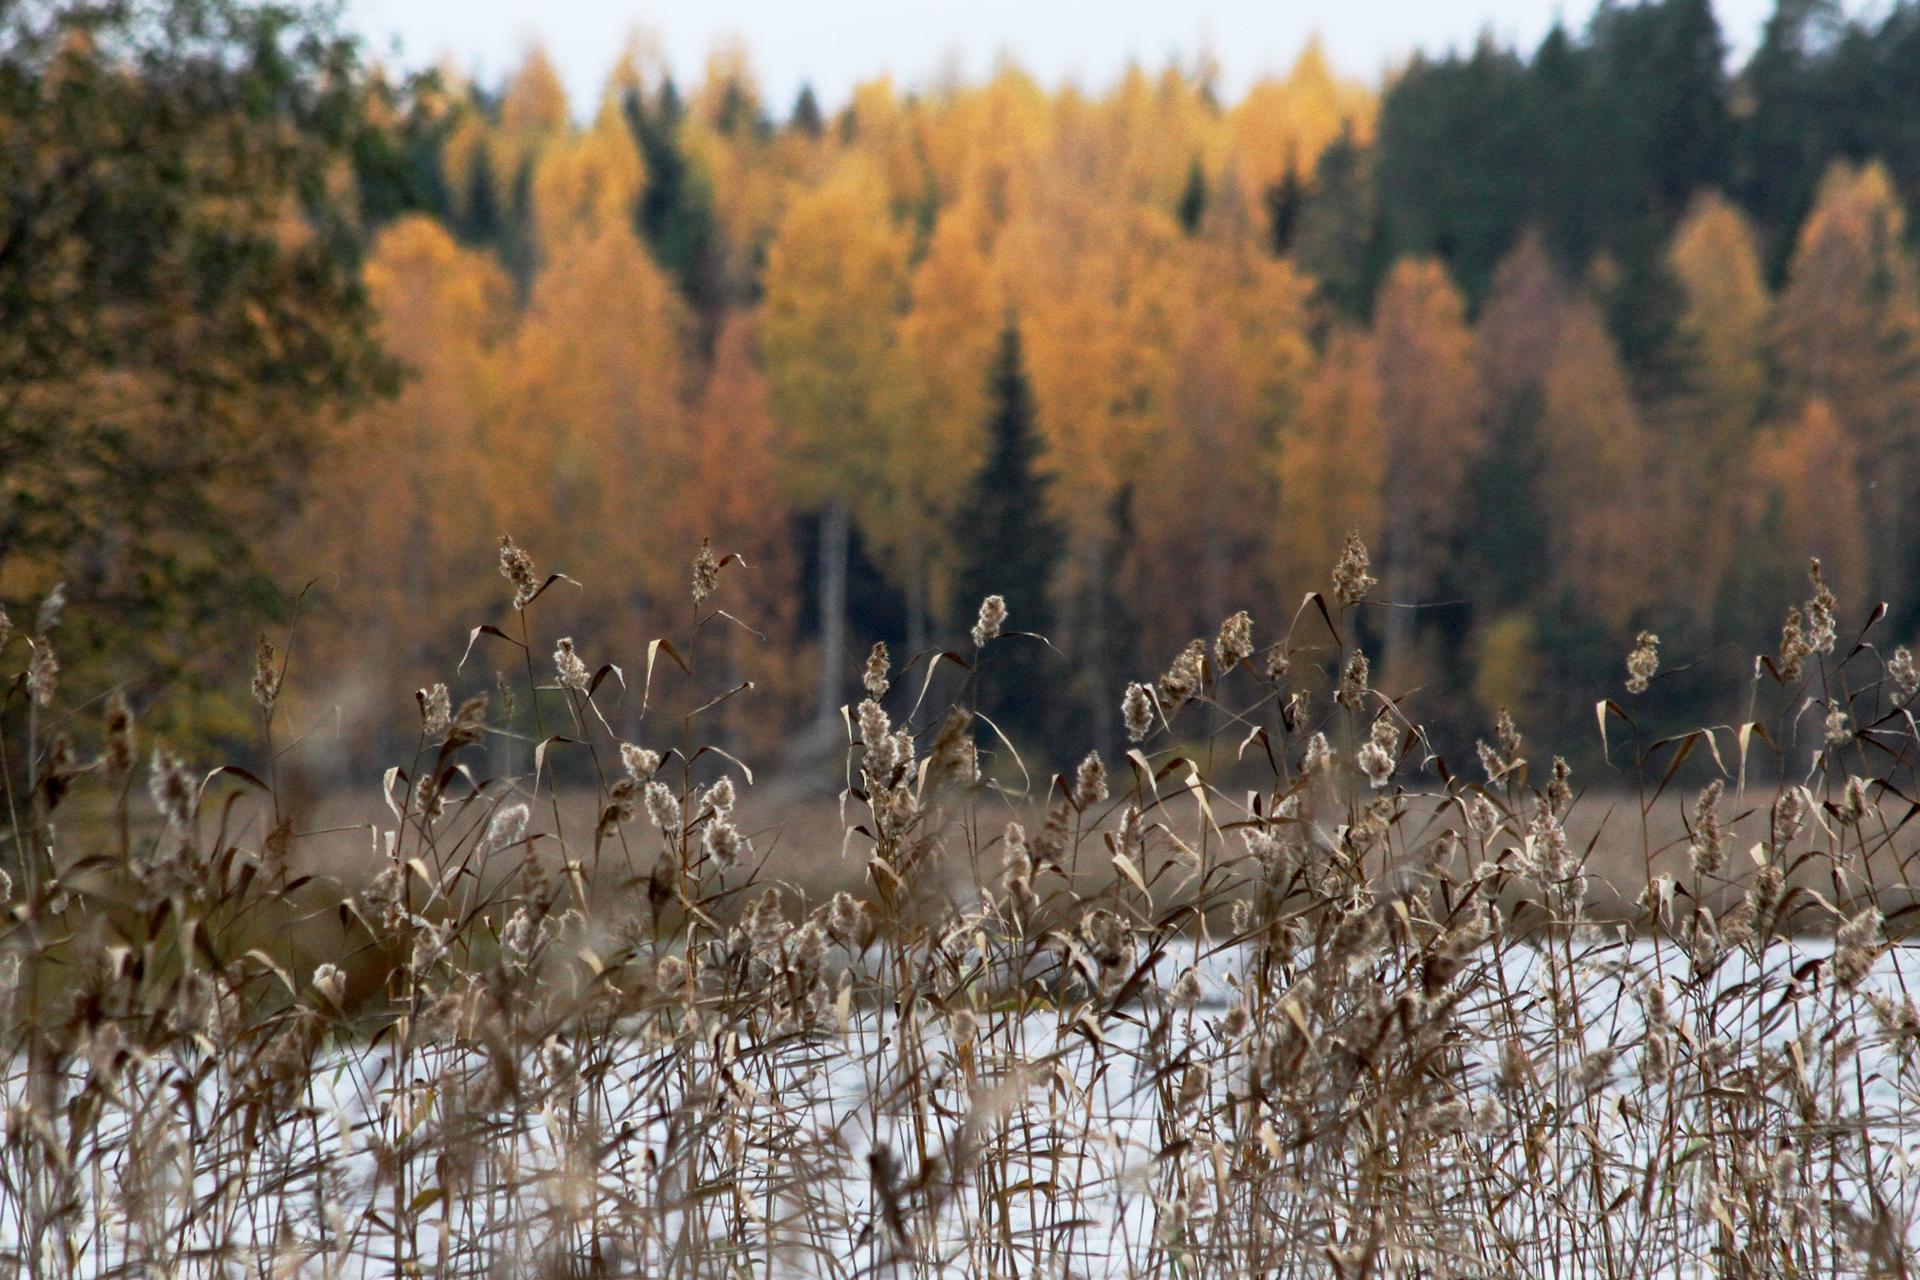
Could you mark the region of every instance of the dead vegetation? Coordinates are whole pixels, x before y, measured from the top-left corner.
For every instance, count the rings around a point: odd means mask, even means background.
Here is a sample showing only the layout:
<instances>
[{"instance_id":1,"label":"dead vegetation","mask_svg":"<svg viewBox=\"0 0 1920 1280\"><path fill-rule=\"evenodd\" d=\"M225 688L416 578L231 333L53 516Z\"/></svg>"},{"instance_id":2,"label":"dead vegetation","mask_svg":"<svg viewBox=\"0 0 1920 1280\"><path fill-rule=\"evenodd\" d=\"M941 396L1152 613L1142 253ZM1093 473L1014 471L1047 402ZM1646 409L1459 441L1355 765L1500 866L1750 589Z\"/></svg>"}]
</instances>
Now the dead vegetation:
<instances>
[{"instance_id":1,"label":"dead vegetation","mask_svg":"<svg viewBox=\"0 0 1920 1280\"><path fill-rule=\"evenodd\" d=\"M14 670L4 744L10 820L0 1249L22 1275L321 1276L1651 1276L1908 1275L1913 1255L1916 1012L1881 893L1906 886L1919 676L1904 648L1882 655L1872 621L1846 639L1820 578L1757 673L1749 723L1659 736L1634 721L1631 693L1598 705L1609 751L1641 789L1606 801L1610 863L1640 853L1637 887L1608 901L1589 860L1602 840L1569 769L1502 718L1471 770L1451 768L1370 678L1352 626L1374 583L1356 538L1321 596L1268 638L1242 613L1121 699L1131 750L1043 780L970 713L975 690L926 706L928 662L973 670L965 654L867 663L864 702L849 711L841 844L855 878L831 893L779 873L778 836L743 819L750 768L702 739L701 711L622 742L602 710L686 672L671 641L605 666L593 641L540 634L541 576L517 546L502 549L512 608L475 640L503 648L524 674L515 701L422 690L416 752L386 772L367 870L315 875L305 845L342 838L281 809L274 776L304 733L276 710L298 667L260 646L261 768L199 771L141 735L123 700L64 696L56 658L57 602L2 650ZM698 624L721 626L727 564L704 550L694 569ZM1675 831L1652 814L1703 761L1713 774ZM975 647L1029 642L992 599L974 629ZM1657 639L1645 635L1627 665L1636 689L1659 675ZM529 769L492 777L500 739L518 743ZM1229 790L1212 779L1253 764L1262 785Z\"/></svg>"}]
</instances>

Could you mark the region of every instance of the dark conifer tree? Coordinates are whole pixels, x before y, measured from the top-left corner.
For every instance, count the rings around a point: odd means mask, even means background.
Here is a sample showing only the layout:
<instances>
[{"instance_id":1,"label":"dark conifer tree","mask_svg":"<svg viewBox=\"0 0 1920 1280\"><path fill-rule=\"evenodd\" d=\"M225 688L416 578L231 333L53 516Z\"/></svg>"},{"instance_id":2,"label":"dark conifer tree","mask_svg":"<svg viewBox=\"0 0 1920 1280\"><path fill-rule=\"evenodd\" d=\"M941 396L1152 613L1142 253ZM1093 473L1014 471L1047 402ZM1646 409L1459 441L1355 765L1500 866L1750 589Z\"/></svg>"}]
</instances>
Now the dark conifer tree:
<instances>
[{"instance_id":1,"label":"dark conifer tree","mask_svg":"<svg viewBox=\"0 0 1920 1280\"><path fill-rule=\"evenodd\" d=\"M789 126L795 131L811 139L817 139L824 135L825 119L817 98L810 84L803 84L798 93L789 120Z\"/></svg>"},{"instance_id":2,"label":"dark conifer tree","mask_svg":"<svg viewBox=\"0 0 1920 1280\"><path fill-rule=\"evenodd\" d=\"M1052 620L1051 597L1054 573L1060 557L1060 533L1047 508L1048 479L1037 469L1041 443L1036 424L1033 394L1024 368L1018 328L1010 318L1002 333L1000 348L990 373L990 413L986 458L961 509L958 543L967 556L958 576L954 617L970 626L984 597L1003 595L1009 608L1007 630L1047 635ZM1056 721L1053 712L1065 674L1049 647L1027 636L1013 635L992 642L984 653L979 708L1018 744L1046 744Z\"/></svg>"},{"instance_id":3,"label":"dark conifer tree","mask_svg":"<svg viewBox=\"0 0 1920 1280\"><path fill-rule=\"evenodd\" d=\"M471 247L501 250L504 258L504 218L487 147L476 148L467 176L454 230L460 240Z\"/></svg>"},{"instance_id":4,"label":"dark conifer tree","mask_svg":"<svg viewBox=\"0 0 1920 1280\"><path fill-rule=\"evenodd\" d=\"M1652 0L1638 5L1603 5L1594 17L1588 39L1588 73L1573 139L1581 158L1581 173L1562 176L1583 183L1585 223L1561 238L1582 256L1602 250L1619 257L1665 236L1698 188L1724 186L1730 171L1732 133L1723 43L1708 0Z\"/></svg>"},{"instance_id":5,"label":"dark conifer tree","mask_svg":"<svg viewBox=\"0 0 1920 1280\"><path fill-rule=\"evenodd\" d=\"M1386 220L1394 255L1431 253L1447 264L1456 282L1474 299L1484 298L1494 267L1516 241L1533 212L1527 178L1533 171L1538 140L1531 114L1533 88L1527 62L1484 38L1469 57L1451 57L1434 63L1417 57L1382 99L1374 165L1380 213Z\"/></svg>"},{"instance_id":6,"label":"dark conifer tree","mask_svg":"<svg viewBox=\"0 0 1920 1280\"><path fill-rule=\"evenodd\" d=\"M1373 294L1389 263L1382 224L1375 199L1370 152L1357 142L1349 121L1336 139L1324 150L1316 166L1313 182L1300 210L1292 250L1300 266L1315 280L1319 296L1347 316L1364 323L1370 315Z\"/></svg>"},{"instance_id":7,"label":"dark conifer tree","mask_svg":"<svg viewBox=\"0 0 1920 1280\"><path fill-rule=\"evenodd\" d=\"M725 300L711 192L684 152L679 139L684 110L672 78L665 79L651 104L637 91L629 89L622 106L642 157L647 179L635 213L636 228L658 262L676 277L687 299L701 316L713 322Z\"/></svg>"},{"instance_id":8,"label":"dark conifer tree","mask_svg":"<svg viewBox=\"0 0 1920 1280\"><path fill-rule=\"evenodd\" d=\"M1186 184L1179 201L1176 212L1183 230L1190 236L1198 233L1207 208L1207 186L1205 172L1197 156L1191 163Z\"/></svg>"},{"instance_id":9,"label":"dark conifer tree","mask_svg":"<svg viewBox=\"0 0 1920 1280\"><path fill-rule=\"evenodd\" d=\"M518 298L524 303L530 295L535 277L540 266L539 249L534 232L533 211L533 159L529 157L521 161L514 174L511 200L500 239L503 246L502 256L515 285Z\"/></svg>"},{"instance_id":10,"label":"dark conifer tree","mask_svg":"<svg viewBox=\"0 0 1920 1280\"><path fill-rule=\"evenodd\" d=\"M1838 17L1833 0L1777 0L1758 47L1741 75L1742 94L1751 105L1739 127L1736 189L1743 205L1767 237L1769 266L1778 283L1791 249L1794 232L1812 204L1815 188L1833 149L1826 117L1830 108L1821 101L1825 81L1823 52Z\"/></svg>"},{"instance_id":11,"label":"dark conifer tree","mask_svg":"<svg viewBox=\"0 0 1920 1280\"><path fill-rule=\"evenodd\" d=\"M353 164L363 227L368 236L405 214L420 213L444 222L451 221L450 201L443 168L443 151L449 116L422 109L422 94L438 91L435 73L425 73L398 87L377 83L372 90L389 113L403 109L400 119L364 127L353 138Z\"/></svg>"},{"instance_id":12,"label":"dark conifer tree","mask_svg":"<svg viewBox=\"0 0 1920 1280\"><path fill-rule=\"evenodd\" d=\"M1523 180L1536 224L1565 270L1577 275L1592 247L1592 207L1597 198L1591 176L1599 124L1592 119L1588 98L1592 54L1558 21L1535 51L1530 67L1529 114L1533 136L1533 164Z\"/></svg>"},{"instance_id":13,"label":"dark conifer tree","mask_svg":"<svg viewBox=\"0 0 1920 1280\"><path fill-rule=\"evenodd\" d=\"M1292 251L1303 203L1303 190L1297 176L1290 167L1286 174L1278 181L1267 186L1264 192L1264 202L1269 219L1269 246L1274 256L1284 256Z\"/></svg>"}]
</instances>

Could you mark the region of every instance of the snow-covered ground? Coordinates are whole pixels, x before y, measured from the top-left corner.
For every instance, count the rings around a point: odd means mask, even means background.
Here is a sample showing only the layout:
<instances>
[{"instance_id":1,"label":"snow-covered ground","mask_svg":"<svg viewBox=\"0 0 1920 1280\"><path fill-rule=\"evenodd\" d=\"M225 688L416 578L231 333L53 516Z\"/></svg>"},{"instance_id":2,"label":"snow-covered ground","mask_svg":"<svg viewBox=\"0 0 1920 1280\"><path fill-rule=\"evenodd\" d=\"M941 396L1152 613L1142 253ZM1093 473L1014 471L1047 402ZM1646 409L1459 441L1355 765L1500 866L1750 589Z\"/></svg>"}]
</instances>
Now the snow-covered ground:
<instances>
[{"instance_id":1,"label":"snow-covered ground","mask_svg":"<svg viewBox=\"0 0 1920 1280\"><path fill-rule=\"evenodd\" d=\"M592 1052L559 1041L514 1063L537 1086L516 1105L455 1107L453 1099L484 1096L485 1056L423 1041L401 1082L392 1052L327 1049L292 1107L245 1118L231 1082L215 1072L192 1086L155 1064L128 1069L105 1136L147 1143L145 1199L124 1164L81 1169L65 1229L78 1248L77 1271L62 1260L58 1231L25 1238L18 1183L0 1187L0 1228L18 1242L29 1272L105 1277L170 1253L178 1276L492 1274L494 1262L521 1258L521 1275L552 1261L555 1241L601 1250L613 1274L669 1274L699 1255L715 1275L732 1240L744 1275L837 1275L913 1264L914 1274L972 1275L1020 1256L1077 1276L1126 1276L1167 1267L1168 1132L1157 1096L1167 1045L1153 1041L1154 1018L1121 1012L1092 1023L1047 1007L1020 1016L987 1008L963 1045L938 1013L922 1014L906 1037L893 1015L850 1006L826 1011L812 1030L752 1045L721 1030L695 1055L707 1074L688 1088L683 1058L639 1040L623 1041L604 1071ZM1844 1070L1844 1101L1892 1177L1873 1189L1833 1182L1824 1193L1887 1200L1912 1239L1920 1189L1920 1082L1862 1013L1857 1055L1831 1043L1793 1049L1801 1010L1822 1007L1823 993L1789 1009L1774 998L1831 945L1813 939L1775 948L1760 962L1738 953L1689 993L1690 961L1676 947L1614 942L1575 966L1583 1031L1545 1071L1576 1069L1583 1053L1621 1048L1611 1073L1631 1092L1647 975L1663 973L1674 1019L1717 1007L1745 1010L1736 1023L1698 1033L1752 1032L1788 1062L1826 1054L1806 1071ZM1509 996L1461 1003L1458 1044L1489 1096L1512 1011L1554 1016L1525 995L1550 984L1548 956L1516 946L1479 989ZM1172 942L1158 963L1163 984L1191 963L1202 974L1203 1002L1171 1023L1171 1040L1213 1056L1212 1100L1237 1086L1234 1051L1217 1031L1232 1003L1243 954ZM1598 1105L1553 1142L1602 1143L1622 1177L1644 1167L1666 1132L1643 1092L1634 1106ZM1914 950L1895 946L1882 954L1863 987L1902 1001L1920 975ZM1227 1191L1190 1191L1191 1240L1202 1240ZM375 1177L394 1149L411 1150L403 1182ZM1211 1128L1178 1161L1205 1172ZM16 1125L27 1079L22 1068L6 1077ZM418 1222L411 1236L396 1229L396 1202ZM124 1202L149 1204L150 1221L129 1220ZM486 1190L507 1180L523 1188L515 1200ZM1622 1224L1646 1220L1642 1207L1622 1204ZM901 1205L904 1231L889 1225L889 1200ZM446 1130L449 1113L480 1127ZM1685 1274L1665 1262L1639 1274Z\"/></svg>"}]
</instances>

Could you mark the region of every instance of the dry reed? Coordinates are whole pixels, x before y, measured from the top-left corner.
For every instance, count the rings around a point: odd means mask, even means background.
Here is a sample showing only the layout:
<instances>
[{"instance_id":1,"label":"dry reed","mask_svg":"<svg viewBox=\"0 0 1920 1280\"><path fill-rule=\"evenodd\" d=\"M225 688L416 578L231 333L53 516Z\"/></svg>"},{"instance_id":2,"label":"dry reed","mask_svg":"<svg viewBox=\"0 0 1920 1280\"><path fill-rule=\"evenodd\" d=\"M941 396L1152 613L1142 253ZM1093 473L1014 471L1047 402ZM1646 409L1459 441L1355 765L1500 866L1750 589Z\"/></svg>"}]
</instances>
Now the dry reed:
<instances>
[{"instance_id":1,"label":"dry reed","mask_svg":"<svg viewBox=\"0 0 1920 1280\"><path fill-rule=\"evenodd\" d=\"M1919 1023L1867 863L1906 865L1920 681L1904 648L1882 665L1870 628L1843 651L1821 579L1757 679L1750 723L1655 738L1612 699L1598 705L1610 752L1638 782L1642 822L1690 760L1714 776L1691 803L1684 872L1654 876L1626 918L1597 920L1584 852L1566 833L1579 783L1503 716L1473 778L1453 772L1369 674L1352 632L1374 578L1350 537L1334 585L1263 646L1247 613L1123 695L1131 751L1019 792L1024 765L969 717L971 686L940 707L877 646L847 720L846 848L867 867L863 891L824 897L776 879L736 808L753 775L700 737L700 711L622 742L604 713L610 697L646 700L664 662L629 689L567 639L538 639L540 585L527 552L502 540L513 620L484 639L520 655L519 708L423 689L417 750L386 773L372 878L347 884L301 872L301 831L262 769L192 773L113 697L92 759L73 745L89 733L60 700L47 621L21 641L3 750L10 811L0 1252L25 1276L264 1276L1431 1276L1907 1275L1913 1259ZM298 749L299 725L275 734L290 671L263 640L254 682L267 761ZM565 766L598 779L599 821L568 827L555 795ZM732 624L712 607L725 567L704 544L693 571L694 627ZM1015 643L997 596L981 606L975 644ZM1260 788L1229 795L1212 766L1255 762L1267 773ZM488 744L517 742L529 772L487 777ZM1644 634L1628 664L1636 689L1658 674L1653 637Z\"/></svg>"}]
</instances>

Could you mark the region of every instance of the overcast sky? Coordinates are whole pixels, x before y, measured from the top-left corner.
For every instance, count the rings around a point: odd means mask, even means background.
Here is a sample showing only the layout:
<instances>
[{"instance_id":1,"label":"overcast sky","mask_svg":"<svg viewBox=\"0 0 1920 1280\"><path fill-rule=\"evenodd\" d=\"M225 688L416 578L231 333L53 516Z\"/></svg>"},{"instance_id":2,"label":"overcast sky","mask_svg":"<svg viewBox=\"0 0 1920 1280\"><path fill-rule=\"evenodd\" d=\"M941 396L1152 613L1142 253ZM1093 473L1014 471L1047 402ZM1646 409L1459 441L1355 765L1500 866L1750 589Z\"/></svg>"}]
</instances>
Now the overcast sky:
<instances>
[{"instance_id":1,"label":"overcast sky","mask_svg":"<svg viewBox=\"0 0 1920 1280\"><path fill-rule=\"evenodd\" d=\"M925 84L953 62L972 77L984 74L1004 51L1050 84L1070 79L1088 88L1102 88L1133 58L1153 66L1209 48L1222 67L1225 91L1231 96L1264 73L1286 69L1309 36L1317 31L1339 69L1370 80L1417 48L1433 51L1469 45L1483 28L1531 48L1557 15L1583 26L1594 0L1322 0L746 0L686 0L673 4L597 0L346 0L347 19L386 58L411 67L451 55L456 64L490 82L516 63L530 40L544 42L565 78L577 110L588 110L628 32L650 32L680 80L696 78L716 40L744 37L771 105L783 112L802 82L811 82L829 108L843 102L852 85L886 71L907 89ZM1737 55L1751 49L1773 0L1714 0L1723 28Z\"/></svg>"}]
</instances>

